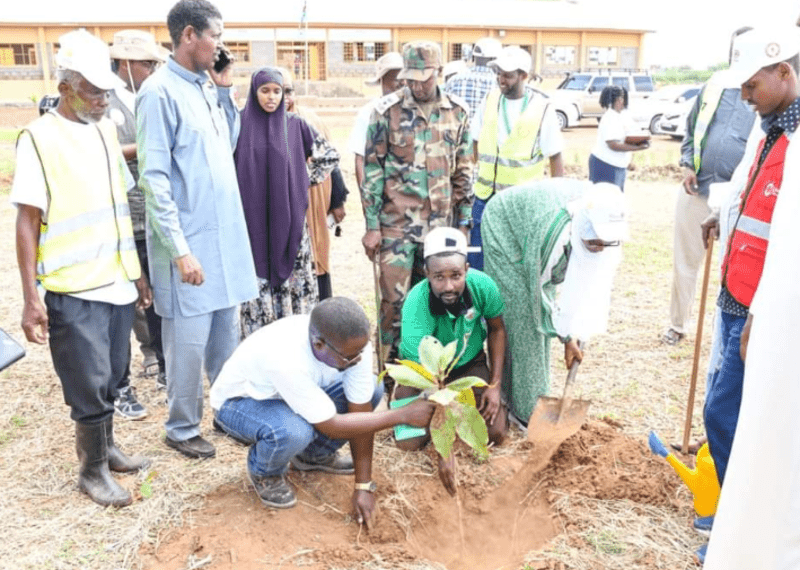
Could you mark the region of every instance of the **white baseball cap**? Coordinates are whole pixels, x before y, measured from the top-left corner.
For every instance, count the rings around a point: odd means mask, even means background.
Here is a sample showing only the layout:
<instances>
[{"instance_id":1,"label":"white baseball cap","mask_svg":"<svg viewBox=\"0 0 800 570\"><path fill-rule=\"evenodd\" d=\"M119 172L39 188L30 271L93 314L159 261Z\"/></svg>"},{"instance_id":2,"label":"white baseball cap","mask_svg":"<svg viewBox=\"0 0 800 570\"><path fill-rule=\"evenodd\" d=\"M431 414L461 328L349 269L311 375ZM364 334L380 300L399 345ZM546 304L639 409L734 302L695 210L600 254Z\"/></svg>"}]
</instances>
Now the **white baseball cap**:
<instances>
[{"instance_id":1,"label":"white baseball cap","mask_svg":"<svg viewBox=\"0 0 800 570\"><path fill-rule=\"evenodd\" d=\"M733 44L731 63L729 73L733 82L740 85L746 82L762 68L787 60L800 52L800 31L797 27L778 26L766 28L755 28L736 37Z\"/></svg>"},{"instance_id":2,"label":"white baseball cap","mask_svg":"<svg viewBox=\"0 0 800 570\"><path fill-rule=\"evenodd\" d=\"M439 227L429 231L424 240L424 258L443 253L456 253L467 256L467 241L463 232L455 228L449 227Z\"/></svg>"},{"instance_id":3,"label":"white baseball cap","mask_svg":"<svg viewBox=\"0 0 800 570\"><path fill-rule=\"evenodd\" d=\"M376 63L377 67L377 75L363 82L368 85L378 85L386 73L393 70L403 70L403 56L398 52L388 52L379 58Z\"/></svg>"},{"instance_id":4,"label":"white baseball cap","mask_svg":"<svg viewBox=\"0 0 800 570\"><path fill-rule=\"evenodd\" d=\"M83 29L79 29L62 35L59 39L60 47L56 57L56 62L59 68L75 71L79 73L94 86L100 89L109 90L122 84L121 80L111 71L109 48L105 42Z\"/></svg>"},{"instance_id":5,"label":"white baseball cap","mask_svg":"<svg viewBox=\"0 0 800 570\"><path fill-rule=\"evenodd\" d=\"M461 59L451 61L446 64L443 69L442 75L445 79L450 76L467 70L468 69L466 63Z\"/></svg>"},{"instance_id":6,"label":"white baseball cap","mask_svg":"<svg viewBox=\"0 0 800 570\"><path fill-rule=\"evenodd\" d=\"M597 183L591 188L587 190L585 209L593 231L597 238L606 242L625 241L629 239L628 216L628 209L625 196L618 186L608 183Z\"/></svg>"},{"instance_id":7,"label":"white baseball cap","mask_svg":"<svg viewBox=\"0 0 800 570\"><path fill-rule=\"evenodd\" d=\"M486 37L479 40L475 45L472 52L473 57L491 58L493 59L499 56L502 49L502 45L500 41L494 38Z\"/></svg>"},{"instance_id":8,"label":"white baseball cap","mask_svg":"<svg viewBox=\"0 0 800 570\"><path fill-rule=\"evenodd\" d=\"M532 61L531 55L525 50L518 46L508 46L503 48L498 57L489 63L490 66L495 67L505 72L520 71L527 73L531 73Z\"/></svg>"}]
</instances>

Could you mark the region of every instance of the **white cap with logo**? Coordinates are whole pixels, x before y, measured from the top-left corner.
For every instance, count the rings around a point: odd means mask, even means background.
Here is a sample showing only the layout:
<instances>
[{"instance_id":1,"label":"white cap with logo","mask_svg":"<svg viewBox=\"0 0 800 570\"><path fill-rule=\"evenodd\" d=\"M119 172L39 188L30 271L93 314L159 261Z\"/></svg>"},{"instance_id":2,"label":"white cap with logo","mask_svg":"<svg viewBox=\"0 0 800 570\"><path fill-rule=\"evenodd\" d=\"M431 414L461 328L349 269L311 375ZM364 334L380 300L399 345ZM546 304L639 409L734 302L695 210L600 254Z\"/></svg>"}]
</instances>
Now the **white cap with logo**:
<instances>
[{"instance_id":1,"label":"white cap with logo","mask_svg":"<svg viewBox=\"0 0 800 570\"><path fill-rule=\"evenodd\" d=\"M438 227L429 231L424 240L424 258L443 253L455 253L467 256L467 241L463 232L455 228L449 227Z\"/></svg>"},{"instance_id":2,"label":"white cap with logo","mask_svg":"<svg viewBox=\"0 0 800 570\"><path fill-rule=\"evenodd\" d=\"M733 82L740 85L746 82L762 68L787 60L800 52L800 28L793 26L777 26L766 28L756 28L740 35L734 39L729 75Z\"/></svg>"},{"instance_id":3,"label":"white cap with logo","mask_svg":"<svg viewBox=\"0 0 800 570\"><path fill-rule=\"evenodd\" d=\"M59 68L70 70L80 73L86 80L99 89L109 90L122 84L121 80L111 71L109 49L105 42L83 29L79 29L62 35L59 39L60 47L56 57L56 62Z\"/></svg>"},{"instance_id":4,"label":"white cap with logo","mask_svg":"<svg viewBox=\"0 0 800 570\"><path fill-rule=\"evenodd\" d=\"M486 37L479 40L475 45L472 52L473 57L489 58L493 59L499 56L502 49L502 45L500 41L494 38Z\"/></svg>"},{"instance_id":5,"label":"white cap with logo","mask_svg":"<svg viewBox=\"0 0 800 570\"><path fill-rule=\"evenodd\" d=\"M530 74L532 65L532 59L530 54L525 50L518 46L508 46L503 48L498 57L489 63L490 66L495 67L505 72L522 71Z\"/></svg>"}]
</instances>

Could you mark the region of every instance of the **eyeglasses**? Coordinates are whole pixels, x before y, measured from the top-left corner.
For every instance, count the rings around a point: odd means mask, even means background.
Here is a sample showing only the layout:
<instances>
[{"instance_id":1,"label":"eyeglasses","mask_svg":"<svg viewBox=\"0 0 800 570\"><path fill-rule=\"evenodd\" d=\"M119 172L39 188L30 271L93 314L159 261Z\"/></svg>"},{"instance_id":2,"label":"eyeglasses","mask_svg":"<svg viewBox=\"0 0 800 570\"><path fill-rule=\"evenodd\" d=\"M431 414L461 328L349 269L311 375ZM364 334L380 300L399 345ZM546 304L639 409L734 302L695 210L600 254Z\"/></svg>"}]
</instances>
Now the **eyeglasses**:
<instances>
[{"instance_id":1,"label":"eyeglasses","mask_svg":"<svg viewBox=\"0 0 800 570\"><path fill-rule=\"evenodd\" d=\"M329 347L332 352L337 356L346 367L350 367L354 365L360 361L363 353L364 347L358 353L358 354L351 358L348 358L341 353L331 344L325 339L321 336L315 337Z\"/></svg>"}]
</instances>

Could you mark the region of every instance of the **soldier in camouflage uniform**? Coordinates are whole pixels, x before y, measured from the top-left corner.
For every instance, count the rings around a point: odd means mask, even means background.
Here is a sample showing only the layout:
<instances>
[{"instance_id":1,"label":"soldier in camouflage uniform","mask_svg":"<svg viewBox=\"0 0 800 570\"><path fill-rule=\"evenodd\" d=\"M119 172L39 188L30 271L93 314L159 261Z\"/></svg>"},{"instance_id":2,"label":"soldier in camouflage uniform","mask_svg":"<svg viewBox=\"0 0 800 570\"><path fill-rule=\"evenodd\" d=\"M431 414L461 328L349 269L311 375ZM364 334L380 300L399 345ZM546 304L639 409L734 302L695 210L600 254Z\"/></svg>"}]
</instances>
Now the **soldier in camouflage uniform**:
<instances>
[{"instance_id":1,"label":"soldier in camouflage uniform","mask_svg":"<svg viewBox=\"0 0 800 570\"><path fill-rule=\"evenodd\" d=\"M365 175L362 194L367 230L362 242L370 260L379 255L381 294L380 326L385 356L396 357L400 335L400 311L410 287L425 278L423 270L422 244L429 229L441 226L458 226L467 236L472 223L471 214L473 195L471 187L472 151L468 127L468 106L461 98L443 93L436 84L442 69L440 48L430 41L409 43L403 51L404 68L397 77L406 80L407 86L380 99L371 116L365 151Z\"/></svg>"}]
</instances>

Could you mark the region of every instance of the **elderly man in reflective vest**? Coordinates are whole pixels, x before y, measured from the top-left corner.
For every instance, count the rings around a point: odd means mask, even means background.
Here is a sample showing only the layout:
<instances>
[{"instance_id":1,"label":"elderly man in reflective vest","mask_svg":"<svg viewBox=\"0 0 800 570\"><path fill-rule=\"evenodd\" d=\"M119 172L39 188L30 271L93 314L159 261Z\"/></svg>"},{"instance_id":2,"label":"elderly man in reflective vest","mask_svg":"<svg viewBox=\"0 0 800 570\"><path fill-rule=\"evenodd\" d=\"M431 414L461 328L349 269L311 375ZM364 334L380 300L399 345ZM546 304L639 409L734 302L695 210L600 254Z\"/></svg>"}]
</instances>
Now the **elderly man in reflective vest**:
<instances>
[{"instance_id":1,"label":"elderly man in reflective vest","mask_svg":"<svg viewBox=\"0 0 800 570\"><path fill-rule=\"evenodd\" d=\"M540 178L544 172L545 158L549 158L550 176L555 177L563 176L563 139L554 109L548 105L546 97L526 84L532 63L531 54L517 46L507 46L490 65L496 70L499 88L491 91L471 121L474 157L478 165L477 179L474 184L473 225L470 237L472 246L481 246L481 220L486 203L496 193L513 186ZM483 269L483 252L469 254L469 265L475 269Z\"/></svg>"},{"instance_id":2,"label":"elderly man in reflective vest","mask_svg":"<svg viewBox=\"0 0 800 570\"><path fill-rule=\"evenodd\" d=\"M113 420L115 392L130 359L130 336L137 298L142 307L150 306L151 294L137 258L126 192L135 185L124 160L113 123L103 117L108 103L108 92L117 82L110 70L107 44L82 29L62 36L57 57L60 101L57 108L34 121L21 132L17 147L17 163L10 201L17 207L17 252L24 298L22 325L28 341L44 345L48 338L54 366L76 425L76 445L80 464L78 487L98 504L120 507L132 503L131 495L114 480L109 471L130 472L145 468L149 462L141 457L127 457L114 445ZM39 295L39 285L45 292L43 305Z\"/></svg>"}]
</instances>

